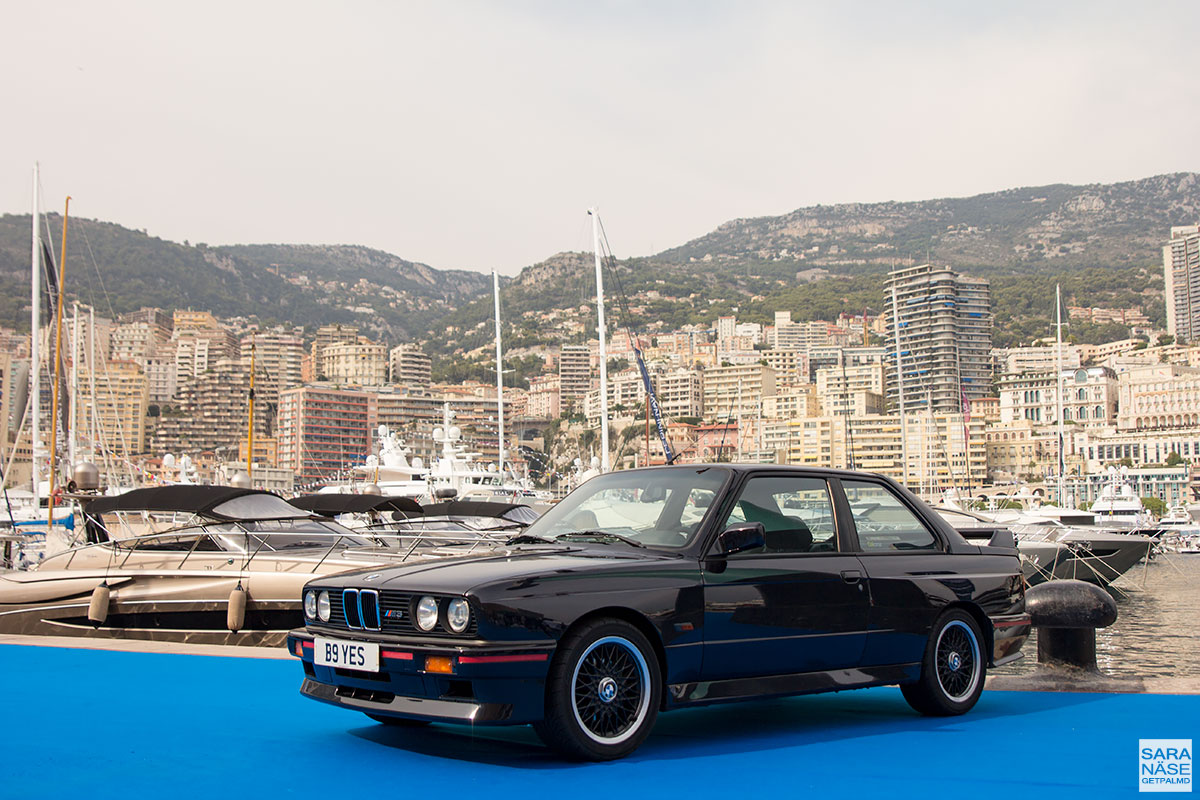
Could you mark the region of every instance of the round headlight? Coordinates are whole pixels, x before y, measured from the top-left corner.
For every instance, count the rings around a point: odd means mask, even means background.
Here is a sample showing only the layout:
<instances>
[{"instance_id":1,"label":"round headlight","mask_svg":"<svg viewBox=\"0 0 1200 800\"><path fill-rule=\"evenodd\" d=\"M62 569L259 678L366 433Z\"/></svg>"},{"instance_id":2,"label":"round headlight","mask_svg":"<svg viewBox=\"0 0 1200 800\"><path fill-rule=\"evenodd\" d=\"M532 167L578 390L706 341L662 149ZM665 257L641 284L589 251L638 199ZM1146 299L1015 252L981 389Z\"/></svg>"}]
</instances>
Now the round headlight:
<instances>
[{"instance_id":1,"label":"round headlight","mask_svg":"<svg viewBox=\"0 0 1200 800\"><path fill-rule=\"evenodd\" d=\"M304 611L307 618L312 619L317 616L317 597L315 591L309 590L304 597Z\"/></svg>"},{"instance_id":2,"label":"round headlight","mask_svg":"<svg viewBox=\"0 0 1200 800\"><path fill-rule=\"evenodd\" d=\"M319 593L317 600L317 612L320 620L324 622L328 622L331 615L331 609L329 592L324 590Z\"/></svg>"},{"instance_id":3,"label":"round headlight","mask_svg":"<svg viewBox=\"0 0 1200 800\"><path fill-rule=\"evenodd\" d=\"M437 602L433 597L427 596L422 596L418 602L416 612L416 621L419 628L424 631L430 631L436 626L438 617L438 606Z\"/></svg>"},{"instance_id":4,"label":"round headlight","mask_svg":"<svg viewBox=\"0 0 1200 800\"><path fill-rule=\"evenodd\" d=\"M469 621L470 613L468 601L463 598L455 598L450 601L447 608L447 622L451 630L456 633L460 633L467 629Z\"/></svg>"}]
</instances>

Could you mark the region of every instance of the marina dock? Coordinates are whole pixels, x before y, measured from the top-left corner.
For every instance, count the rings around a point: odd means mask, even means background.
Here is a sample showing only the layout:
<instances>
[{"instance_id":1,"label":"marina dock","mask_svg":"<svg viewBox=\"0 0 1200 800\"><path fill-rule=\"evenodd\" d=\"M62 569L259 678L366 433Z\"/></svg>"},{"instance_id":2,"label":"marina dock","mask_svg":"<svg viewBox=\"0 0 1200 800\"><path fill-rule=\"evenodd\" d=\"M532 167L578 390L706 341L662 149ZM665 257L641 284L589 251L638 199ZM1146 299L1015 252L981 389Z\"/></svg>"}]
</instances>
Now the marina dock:
<instances>
[{"instance_id":1,"label":"marina dock","mask_svg":"<svg viewBox=\"0 0 1200 800\"><path fill-rule=\"evenodd\" d=\"M1138 792L1138 739L1197 739L1200 705L1195 681L1148 683L1151 693L1115 694L1063 692L986 691L975 710L959 718L922 718L911 711L895 687L678 711L662 715L646 745L624 761L602 764L566 764L542 746L528 727L471 729L438 725L414 731L395 729L299 697L301 670L282 650L250 653L241 648L200 649L201 656L131 643L53 647L10 636L0 643L0 674L6 679L0 796L7 798L60 797L208 797L231 793L248 797L480 796L484 797L633 796L744 797L750 794L782 798L803 796L932 797L948 793L995 797L1127 797Z\"/></svg>"}]
</instances>

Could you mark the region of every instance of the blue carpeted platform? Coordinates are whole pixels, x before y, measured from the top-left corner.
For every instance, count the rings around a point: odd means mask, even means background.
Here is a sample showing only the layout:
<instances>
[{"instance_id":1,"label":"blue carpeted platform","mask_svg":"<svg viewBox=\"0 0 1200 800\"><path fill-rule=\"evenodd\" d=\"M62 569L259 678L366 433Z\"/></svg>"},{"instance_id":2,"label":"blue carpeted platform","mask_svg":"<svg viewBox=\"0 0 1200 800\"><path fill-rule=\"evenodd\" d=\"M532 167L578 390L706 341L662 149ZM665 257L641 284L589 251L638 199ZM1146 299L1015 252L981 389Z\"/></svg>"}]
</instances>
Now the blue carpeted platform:
<instances>
[{"instance_id":1,"label":"blue carpeted platform","mask_svg":"<svg viewBox=\"0 0 1200 800\"><path fill-rule=\"evenodd\" d=\"M413 732L386 728L360 715L305 700L297 694L302 672L296 662L2 645L0 671L4 687L0 752L0 798L69 797L271 797L284 795L332 800L390 797L456 800L463 798L691 797L946 797L1127 797L1137 792L1138 738L1196 738L1200 696L986 692L974 712L956 719L926 719L911 712L897 689L887 688L682 711L662 715L650 740L628 760L599 765L562 763L542 748L529 728L471 730L443 725Z\"/></svg>"}]
</instances>

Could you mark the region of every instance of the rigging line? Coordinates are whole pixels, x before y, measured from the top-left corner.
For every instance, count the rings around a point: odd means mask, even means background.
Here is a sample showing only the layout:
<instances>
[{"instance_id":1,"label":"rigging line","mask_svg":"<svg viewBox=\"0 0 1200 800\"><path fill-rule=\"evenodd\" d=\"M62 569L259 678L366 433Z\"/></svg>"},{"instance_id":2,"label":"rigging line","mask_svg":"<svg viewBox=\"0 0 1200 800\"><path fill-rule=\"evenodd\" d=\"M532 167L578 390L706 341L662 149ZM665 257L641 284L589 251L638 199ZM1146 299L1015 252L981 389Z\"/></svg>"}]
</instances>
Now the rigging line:
<instances>
[{"instance_id":1,"label":"rigging line","mask_svg":"<svg viewBox=\"0 0 1200 800\"><path fill-rule=\"evenodd\" d=\"M117 317L107 290L92 249L86 231L87 226L82 224L77 227L82 233L92 266L97 275L101 291L105 299L110 315L110 319L115 322Z\"/></svg>"},{"instance_id":2,"label":"rigging line","mask_svg":"<svg viewBox=\"0 0 1200 800\"><path fill-rule=\"evenodd\" d=\"M851 471L855 469L853 434L852 428L850 410L848 399L850 394L846 370L846 360L844 350L840 357L843 383L843 392L845 392L843 403L848 450L849 462L848 466Z\"/></svg>"},{"instance_id":3,"label":"rigging line","mask_svg":"<svg viewBox=\"0 0 1200 800\"><path fill-rule=\"evenodd\" d=\"M662 413L654 386L654 382L641 355L641 350L634 336L633 319L628 307L628 299L619 276L615 257L608 242L602 220L597 216L605 256L604 261L612 280L616 286L620 311L625 320L625 327L628 340L638 362L639 369L643 374L643 379L646 383L646 402L653 410L666 461L669 465L677 458L677 454L672 453L665 427L671 420Z\"/></svg>"},{"instance_id":4,"label":"rigging line","mask_svg":"<svg viewBox=\"0 0 1200 800\"><path fill-rule=\"evenodd\" d=\"M82 233L91 264L97 276L101 291L109 311L110 319L115 322L117 317L97 262L86 231L86 225L79 225L78 229ZM108 359L105 358L102 365L107 383L106 390L115 412L117 405L115 396L113 392L112 381L108 371ZM117 427L123 451L128 454L129 450L122 424L119 414L115 414L117 421ZM136 482L136 477L131 469L128 473L131 483ZM94 375L95 365L90 363L91 375ZM95 399L94 394L91 400L95 412ZM148 372L143 367L143 371L149 381ZM103 433L103 423L100 429Z\"/></svg>"},{"instance_id":5,"label":"rigging line","mask_svg":"<svg viewBox=\"0 0 1200 800\"><path fill-rule=\"evenodd\" d=\"M25 406L10 453L5 465L4 473L5 479L9 475L16 458L17 452L29 413L32 403L32 396L31 394ZM32 451L32 440L31 442L31 453Z\"/></svg>"}]
</instances>

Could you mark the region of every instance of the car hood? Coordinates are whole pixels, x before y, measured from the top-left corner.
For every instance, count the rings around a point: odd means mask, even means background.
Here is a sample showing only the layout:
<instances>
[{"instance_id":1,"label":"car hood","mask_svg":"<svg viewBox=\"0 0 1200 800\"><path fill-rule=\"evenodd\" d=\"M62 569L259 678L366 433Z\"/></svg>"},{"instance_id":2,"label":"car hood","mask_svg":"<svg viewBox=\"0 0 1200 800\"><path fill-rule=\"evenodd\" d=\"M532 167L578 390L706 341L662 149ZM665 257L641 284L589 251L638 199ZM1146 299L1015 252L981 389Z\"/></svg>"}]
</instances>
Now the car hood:
<instances>
[{"instance_id":1,"label":"car hood","mask_svg":"<svg viewBox=\"0 0 1200 800\"><path fill-rule=\"evenodd\" d=\"M368 568L321 578L313 583L322 586L372 588L439 593L465 594L484 584L520 580L524 578L591 570L620 569L643 563L655 563L680 557L663 551L634 549L618 545L522 545L492 552L488 554L445 558L395 566Z\"/></svg>"}]
</instances>

